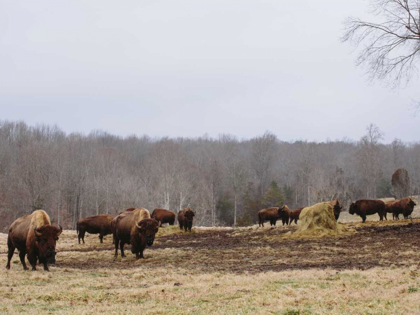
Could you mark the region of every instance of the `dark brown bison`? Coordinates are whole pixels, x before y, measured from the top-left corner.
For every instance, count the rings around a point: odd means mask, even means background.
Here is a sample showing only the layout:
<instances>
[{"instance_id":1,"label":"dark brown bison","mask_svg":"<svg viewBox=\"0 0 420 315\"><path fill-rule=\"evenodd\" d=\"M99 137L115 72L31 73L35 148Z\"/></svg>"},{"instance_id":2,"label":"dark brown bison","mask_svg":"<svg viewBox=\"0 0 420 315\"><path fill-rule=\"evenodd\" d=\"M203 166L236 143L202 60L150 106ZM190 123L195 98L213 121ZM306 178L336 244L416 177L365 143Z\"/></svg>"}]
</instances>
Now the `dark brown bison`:
<instances>
[{"instance_id":1,"label":"dark brown bison","mask_svg":"<svg viewBox=\"0 0 420 315\"><path fill-rule=\"evenodd\" d=\"M287 226L289 223L290 214L291 212L288 206L287 205L283 205L285 206L278 208L278 217L281 218L284 227L285 223Z\"/></svg>"},{"instance_id":2,"label":"dark brown bison","mask_svg":"<svg viewBox=\"0 0 420 315\"><path fill-rule=\"evenodd\" d=\"M77 226L78 242L80 245L80 240L82 239L84 245L84 237L86 232L93 234L99 234L100 243L103 243L103 237L107 235L112 234L111 221L114 219L110 215L104 214L93 216L81 219L77 222Z\"/></svg>"},{"instance_id":3,"label":"dark brown bison","mask_svg":"<svg viewBox=\"0 0 420 315\"><path fill-rule=\"evenodd\" d=\"M412 199L407 197L400 200L396 200L388 201L386 204L386 212L388 213L392 213L393 215L393 219L395 220L399 220L399 215L402 214L406 220L410 216L413 211L416 204ZM386 218L386 213L385 216Z\"/></svg>"},{"instance_id":4,"label":"dark brown bison","mask_svg":"<svg viewBox=\"0 0 420 315\"><path fill-rule=\"evenodd\" d=\"M169 223L169 225L174 225L176 214L173 212L168 210L162 209L155 209L152 213L151 218L153 218L159 222L159 226L162 226L162 224L167 223Z\"/></svg>"},{"instance_id":5,"label":"dark brown bison","mask_svg":"<svg viewBox=\"0 0 420 315\"><path fill-rule=\"evenodd\" d=\"M27 257L32 267L32 270L36 270L36 264L39 259L39 263L44 265L44 270L49 271L47 263L55 263L55 254L56 242L59 236L62 232L62 227L57 228L57 227L51 225L50 219L46 212L42 210L35 210L32 214L21 217L16 220L10 225L7 243L8 245L8 260L6 268L10 270L10 262L16 248L18 249L20 259L24 269L29 270L25 262L25 256L27 253Z\"/></svg>"},{"instance_id":6,"label":"dark brown bison","mask_svg":"<svg viewBox=\"0 0 420 315\"><path fill-rule=\"evenodd\" d=\"M278 207L270 207L272 208L263 209L258 212L259 227L260 226L264 227L264 222L266 221L270 221L270 225L273 226L277 225L276 224L276 222L279 217L280 208Z\"/></svg>"},{"instance_id":7,"label":"dark brown bison","mask_svg":"<svg viewBox=\"0 0 420 315\"><path fill-rule=\"evenodd\" d=\"M349 209L349 213L352 215L355 214L359 215L362 219L364 224L366 220L366 216L368 215L372 215L376 213L379 215L381 222L385 216L386 217L385 203L383 201L379 200L357 200L356 202L351 204Z\"/></svg>"},{"instance_id":8,"label":"dark brown bison","mask_svg":"<svg viewBox=\"0 0 420 315\"><path fill-rule=\"evenodd\" d=\"M183 228L185 231L189 231L191 232L192 225L193 223L193 219L195 215L195 214L188 206L187 208L183 210L178 213L178 220L181 231Z\"/></svg>"},{"instance_id":9,"label":"dark brown bison","mask_svg":"<svg viewBox=\"0 0 420 315\"><path fill-rule=\"evenodd\" d=\"M155 235L158 231L158 223L156 220L151 218L149 211L143 208L139 208L128 212L123 213L114 218L115 222L114 238L115 244L115 256L118 257L118 246L120 246L121 256L125 258L124 249L124 244L131 244L131 252L136 255L136 258L144 258L143 253L146 246L152 246L154 241Z\"/></svg>"},{"instance_id":10,"label":"dark brown bison","mask_svg":"<svg viewBox=\"0 0 420 315\"><path fill-rule=\"evenodd\" d=\"M340 215L341 209L342 211L342 206L340 204L339 200L333 200L328 203L333 207L334 213L334 215L337 222Z\"/></svg>"},{"instance_id":11,"label":"dark brown bison","mask_svg":"<svg viewBox=\"0 0 420 315\"><path fill-rule=\"evenodd\" d=\"M304 207L296 209L295 209L290 212L290 220L289 224L291 224L294 220L295 224L297 224L301 212Z\"/></svg>"}]
</instances>

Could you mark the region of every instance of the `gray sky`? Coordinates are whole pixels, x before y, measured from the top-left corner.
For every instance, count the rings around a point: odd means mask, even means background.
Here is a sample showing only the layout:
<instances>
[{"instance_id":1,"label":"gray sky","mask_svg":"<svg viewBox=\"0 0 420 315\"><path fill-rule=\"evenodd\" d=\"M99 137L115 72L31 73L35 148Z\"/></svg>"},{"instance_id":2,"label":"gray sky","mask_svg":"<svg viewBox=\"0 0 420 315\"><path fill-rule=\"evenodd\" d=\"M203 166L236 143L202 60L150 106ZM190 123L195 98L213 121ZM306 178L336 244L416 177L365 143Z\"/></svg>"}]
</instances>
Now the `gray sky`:
<instances>
[{"instance_id":1,"label":"gray sky","mask_svg":"<svg viewBox=\"0 0 420 315\"><path fill-rule=\"evenodd\" d=\"M30 124L56 124L67 132L85 132L100 129L119 135L180 136L196 137L207 133L212 136L227 132L241 138L250 138L271 130L282 140L312 140L321 141L348 138L357 140L363 135L368 124L375 123L385 134L385 141L390 142L396 137L408 142L420 140L420 116L415 117L410 109L413 100L420 98L418 78L404 89L393 90L379 83L369 83L362 69L355 68L353 48L340 42L344 19L350 15L369 19L367 1L307 0L300 1L258 0L176 0L90 1L0 0L0 120L23 120Z\"/></svg>"}]
</instances>

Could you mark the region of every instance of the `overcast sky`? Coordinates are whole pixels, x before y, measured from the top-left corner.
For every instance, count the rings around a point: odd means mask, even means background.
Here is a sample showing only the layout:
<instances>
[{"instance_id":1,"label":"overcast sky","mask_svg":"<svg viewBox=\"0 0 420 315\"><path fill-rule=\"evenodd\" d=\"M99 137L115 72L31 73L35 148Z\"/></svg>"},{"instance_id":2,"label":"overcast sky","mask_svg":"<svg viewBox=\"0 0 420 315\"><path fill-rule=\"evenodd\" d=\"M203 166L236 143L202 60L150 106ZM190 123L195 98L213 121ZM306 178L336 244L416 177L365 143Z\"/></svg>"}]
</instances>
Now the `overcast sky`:
<instances>
[{"instance_id":1,"label":"overcast sky","mask_svg":"<svg viewBox=\"0 0 420 315\"><path fill-rule=\"evenodd\" d=\"M285 141L300 140L322 141L348 138L357 140L363 135L368 124L375 123L385 134L385 143L399 137L403 141L420 141L420 115L415 117L410 107L413 100L420 99L420 81L416 79L406 88L394 90L378 82L370 83L363 70L355 67L356 55L349 43L340 43L345 17L356 16L369 19L367 1L307 0L298 1L260 0L175 0L92 1L0 0L0 120L23 120L32 125L39 123L55 124L67 132L88 132L99 129L122 136L133 134L153 136L196 137L205 134L216 137L223 132L242 138L252 138L269 130Z\"/></svg>"}]
</instances>

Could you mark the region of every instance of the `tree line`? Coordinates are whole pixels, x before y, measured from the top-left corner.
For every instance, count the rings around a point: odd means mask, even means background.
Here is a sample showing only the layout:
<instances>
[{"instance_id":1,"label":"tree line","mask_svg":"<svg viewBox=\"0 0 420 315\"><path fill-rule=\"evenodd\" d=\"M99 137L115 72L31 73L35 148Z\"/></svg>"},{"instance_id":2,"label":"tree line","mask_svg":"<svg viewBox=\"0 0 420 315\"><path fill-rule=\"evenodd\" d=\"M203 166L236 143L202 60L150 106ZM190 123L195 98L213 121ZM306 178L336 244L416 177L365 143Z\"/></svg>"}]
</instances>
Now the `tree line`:
<instances>
[{"instance_id":1,"label":"tree line","mask_svg":"<svg viewBox=\"0 0 420 315\"><path fill-rule=\"evenodd\" d=\"M23 122L0 121L0 231L4 231L13 220L36 209L45 209L54 221L66 228L74 228L80 218L98 214L114 215L124 209L132 207L143 207L148 209L165 208L176 212L188 206L196 212L196 224L208 226L223 225L244 225L255 223L257 211L265 207L287 204L291 209L338 198L346 207L351 201L362 198L378 198L392 196L391 179L393 172L399 168L405 168L410 175L410 189L412 194L420 194L420 143L406 143L396 139L390 144L381 144L382 134L375 125L368 126L365 136L358 141L329 141L320 143L304 141L284 142L272 133L268 132L252 139L240 140L231 135L220 135L217 139L206 136L195 138L162 138L154 139L147 136L136 136L120 137L101 131L94 131L87 135L75 133L67 134L55 126L42 125L30 126Z\"/></svg>"}]
</instances>

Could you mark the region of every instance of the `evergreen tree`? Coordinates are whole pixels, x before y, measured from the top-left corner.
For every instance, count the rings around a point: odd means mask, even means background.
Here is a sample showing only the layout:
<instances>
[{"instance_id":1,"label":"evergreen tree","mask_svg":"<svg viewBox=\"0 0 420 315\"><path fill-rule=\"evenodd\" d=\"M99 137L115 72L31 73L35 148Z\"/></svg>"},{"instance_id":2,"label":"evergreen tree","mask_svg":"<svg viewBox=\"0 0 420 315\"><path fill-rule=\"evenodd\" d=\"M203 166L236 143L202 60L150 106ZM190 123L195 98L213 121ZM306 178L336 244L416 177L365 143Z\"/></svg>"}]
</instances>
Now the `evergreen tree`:
<instances>
[{"instance_id":1,"label":"evergreen tree","mask_svg":"<svg viewBox=\"0 0 420 315\"><path fill-rule=\"evenodd\" d=\"M262 199L262 203L263 207L267 208L270 207L277 207L282 206L284 201L284 197L276 181L273 180L270 184L270 188Z\"/></svg>"}]
</instances>

